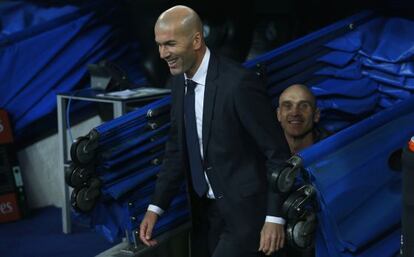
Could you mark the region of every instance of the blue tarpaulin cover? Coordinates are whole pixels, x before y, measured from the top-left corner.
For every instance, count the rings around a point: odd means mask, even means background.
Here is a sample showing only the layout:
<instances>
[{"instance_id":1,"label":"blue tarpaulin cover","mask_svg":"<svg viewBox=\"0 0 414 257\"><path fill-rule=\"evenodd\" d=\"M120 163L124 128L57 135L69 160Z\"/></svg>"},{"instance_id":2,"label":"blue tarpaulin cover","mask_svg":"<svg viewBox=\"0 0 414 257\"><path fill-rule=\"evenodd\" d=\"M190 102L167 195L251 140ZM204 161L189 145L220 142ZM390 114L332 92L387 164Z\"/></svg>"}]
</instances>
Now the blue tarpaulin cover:
<instances>
[{"instance_id":1,"label":"blue tarpaulin cover","mask_svg":"<svg viewBox=\"0 0 414 257\"><path fill-rule=\"evenodd\" d=\"M53 113L56 109L56 94L82 88L89 87L88 79L85 79L87 74L87 64L94 63L107 59L117 63L129 74L129 79L137 84L146 81L139 68L139 52L138 45L130 39L125 31L126 23L125 16L116 1L104 0L95 0L76 5L64 5L56 7L51 7L23 1L2 2L0 6L0 76L1 84L0 107L7 110L10 114L17 140L31 132L30 127L38 120L50 114L56 117Z\"/></svg>"},{"instance_id":2,"label":"blue tarpaulin cover","mask_svg":"<svg viewBox=\"0 0 414 257\"><path fill-rule=\"evenodd\" d=\"M309 148L302 151L299 155L303 158L306 169L310 174L313 182L318 191L318 198L321 209L319 216L320 229L318 233L317 256L394 256L399 250L401 210L401 173L392 169L389 164L389 159L392 153L400 149L414 132L414 126L403 126L414 120L414 97L411 98L384 111L380 112L361 122L339 132L335 135ZM379 247L375 243L383 240L383 246Z\"/></svg>"},{"instance_id":3,"label":"blue tarpaulin cover","mask_svg":"<svg viewBox=\"0 0 414 257\"><path fill-rule=\"evenodd\" d=\"M155 159L163 157L164 151L163 147L168 137L168 131L170 127L169 119L159 119L169 113L171 99L169 95L140 107L136 110L115 119L102 124L93 129L88 135L95 134L94 138L87 139L97 141L95 152L93 176L100 179L100 197L91 211L83 216L78 213L77 217L88 220L90 225L112 242L116 241L127 233L132 239L146 211L153 191L156 177L160 170L160 160L154 163ZM168 209L161 217L154 231L154 237L189 220L189 211L185 186L174 199ZM158 120L159 124L155 127L147 126L150 120Z\"/></svg>"}]
</instances>

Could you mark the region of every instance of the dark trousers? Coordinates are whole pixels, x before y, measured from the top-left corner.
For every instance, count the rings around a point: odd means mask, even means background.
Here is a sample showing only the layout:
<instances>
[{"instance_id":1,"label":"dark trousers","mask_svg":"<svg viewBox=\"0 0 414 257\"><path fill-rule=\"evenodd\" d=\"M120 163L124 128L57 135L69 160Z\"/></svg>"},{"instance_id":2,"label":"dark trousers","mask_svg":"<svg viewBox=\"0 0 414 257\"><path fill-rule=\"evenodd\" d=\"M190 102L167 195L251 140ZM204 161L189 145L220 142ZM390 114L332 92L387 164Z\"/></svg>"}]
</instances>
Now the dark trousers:
<instances>
[{"instance_id":1,"label":"dark trousers","mask_svg":"<svg viewBox=\"0 0 414 257\"><path fill-rule=\"evenodd\" d=\"M204 198L200 198L199 204L197 204L197 210L193 211L193 228L191 236L191 257L258 257L264 256L255 249L254 250L244 247L247 242L240 242L240 239L236 236L237 232L232 227L228 225L219 209L217 201ZM243 211L241 210L233 210L236 211Z\"/></svg>"}]
</instances>

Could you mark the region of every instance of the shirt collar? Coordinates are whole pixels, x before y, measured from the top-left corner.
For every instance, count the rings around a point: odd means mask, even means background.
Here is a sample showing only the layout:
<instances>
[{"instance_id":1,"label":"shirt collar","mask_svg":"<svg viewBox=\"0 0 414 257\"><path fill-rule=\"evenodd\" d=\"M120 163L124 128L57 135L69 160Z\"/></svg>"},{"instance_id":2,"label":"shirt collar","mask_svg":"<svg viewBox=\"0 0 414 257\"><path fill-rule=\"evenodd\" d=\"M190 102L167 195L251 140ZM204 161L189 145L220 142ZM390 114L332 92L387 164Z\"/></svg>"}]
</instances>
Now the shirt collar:
<instances>
[{"instance_id":1,"label":"shirt collar","mask_svg":"<svg viewBox=\"0 0 414 257\"><path fill-rule=\"evenodd\" d=\"M210 56L210 51L207 47L202 61L199 67L194 75L191 79L197 83L199 85L205 86L206 76L207 76L207 72ZM184 78L187 79L189 79L188 78L184 72Z\"/></svg>"}]
</instances>

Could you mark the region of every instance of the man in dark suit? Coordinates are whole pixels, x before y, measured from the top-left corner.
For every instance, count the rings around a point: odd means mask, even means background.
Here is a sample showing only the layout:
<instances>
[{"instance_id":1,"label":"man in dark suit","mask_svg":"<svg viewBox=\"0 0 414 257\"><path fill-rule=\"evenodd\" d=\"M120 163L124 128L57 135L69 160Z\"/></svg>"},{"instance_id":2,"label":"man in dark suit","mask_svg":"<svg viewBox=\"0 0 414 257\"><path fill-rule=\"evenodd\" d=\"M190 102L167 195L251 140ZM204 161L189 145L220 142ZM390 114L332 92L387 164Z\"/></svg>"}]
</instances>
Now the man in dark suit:
<instances>
[{"instance_id":1,"label":"man in dark suit","mask_svg":"<svg viewBox=\"0 0 414 257\"><path fill-rule=\"evenodd\" d=\"M289 157L289 149L282 131L275 118L264 86L260 82L256 74L225 58L214 55L205 45L201 20L193 10L184 6L174 6L160 15L155 25L155 40L159 49L160 57L166 61L173 76L169 82L172 93L171 128L169 141L166 146L164 161L150 206L140 226L140 238L148 247L157 243L151 236L153 228L158 218L169 205L172 198L178 190L183 180L187 179L192 218L191 248L193 257L211 256L218 257L234 257L270 255L282 247L284 243L284 220L281 216L281 196L271 191L268 186L267 175Z\"/></svg>"}]
</instances>

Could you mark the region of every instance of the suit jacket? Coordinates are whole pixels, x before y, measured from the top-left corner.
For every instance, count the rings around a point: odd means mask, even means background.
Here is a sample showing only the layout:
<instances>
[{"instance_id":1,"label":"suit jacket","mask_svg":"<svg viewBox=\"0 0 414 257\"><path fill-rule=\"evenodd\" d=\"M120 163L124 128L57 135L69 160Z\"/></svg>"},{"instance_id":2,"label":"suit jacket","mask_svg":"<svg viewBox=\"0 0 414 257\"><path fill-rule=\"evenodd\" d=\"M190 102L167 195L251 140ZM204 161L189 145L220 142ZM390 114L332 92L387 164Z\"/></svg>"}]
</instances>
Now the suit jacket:
<instances>
[{"instance_id":1,"label":"suit jacket","mask_svg":"<svg viewBox=\"0 0 414 257\"><path fill-rule=\"evenodd\" d=\"M212 53L208 67L205 87L202 132L204 162L206 172L218 203L224 215L238 216L241 210L247 219L256 219L262 226L266 215L281 216L281 197L269 189L267 175L290 156L289 148L281 128L272 109L265 87L255 73L226 58L217 56ZM169 84L172 90L171 124L170 137L166 147L166 151L162 168L158 178L155 192L151 202L165 210L186 177L190 195L192 194L191 176L189 171L184 132L183 109L183 102L185 90L184 75L171 77Z\"/></svg>"}]
</instances>

